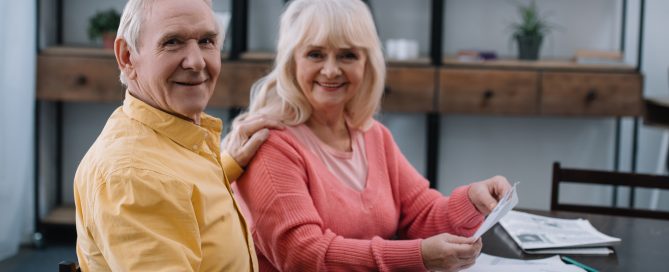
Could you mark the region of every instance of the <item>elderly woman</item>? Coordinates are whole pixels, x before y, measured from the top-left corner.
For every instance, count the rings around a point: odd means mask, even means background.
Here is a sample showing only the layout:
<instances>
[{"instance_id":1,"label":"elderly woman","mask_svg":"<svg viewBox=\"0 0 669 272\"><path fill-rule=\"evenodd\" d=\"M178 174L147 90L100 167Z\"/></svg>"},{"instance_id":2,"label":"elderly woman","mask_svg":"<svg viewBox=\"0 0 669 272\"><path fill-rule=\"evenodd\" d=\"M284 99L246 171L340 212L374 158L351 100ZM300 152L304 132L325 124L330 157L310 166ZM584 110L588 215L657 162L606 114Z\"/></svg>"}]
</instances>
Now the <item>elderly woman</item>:
<instances>
[{"instance_id":1,"label":"elderly woman","mask_svg":"<svg viewBox=\"0 0 669 272\"><path fill-rule=\"evenodd\" d=\"M245 202L247 219L252 220L252 232L262 271L379 270L384 271L459 270L473 264L482 246L480 239L469 238L496 204L499 197L511 187L504 177L497 177L458 188L448 198L430 189L427 182L411 165L401 153L387 128L372 118L379 108L385 76L385 64L371 14L365 4L358 0L297 0L290 3L282 15L274 70L254 86L249 112L240 116L240 120L259 115L276 117L289 126L281 131L271 131L269 138L261 148L236 186L237 196Z\"/></svg>"}]
</instances>

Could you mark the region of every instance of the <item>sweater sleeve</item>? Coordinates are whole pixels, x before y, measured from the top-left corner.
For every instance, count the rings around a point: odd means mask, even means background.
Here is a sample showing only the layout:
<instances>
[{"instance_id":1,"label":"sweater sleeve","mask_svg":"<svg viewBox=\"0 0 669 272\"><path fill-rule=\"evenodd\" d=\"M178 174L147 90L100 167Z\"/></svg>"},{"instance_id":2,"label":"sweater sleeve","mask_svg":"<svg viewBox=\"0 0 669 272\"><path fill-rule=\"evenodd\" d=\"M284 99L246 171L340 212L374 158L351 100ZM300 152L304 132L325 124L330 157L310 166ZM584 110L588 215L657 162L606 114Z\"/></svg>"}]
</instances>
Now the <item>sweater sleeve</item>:
<instances>
[{"instance_id":1,"label":"sweater sleeve","mask_svg":"<svg viewBox=\"0 0 669 272\"><path fill-rule=\"evenodd\" d=\"M480 225L484 218L470 201L468 195L469 185L462 186L455 189L450 196L444 196L439 192L429 187L429 183L407 160L401 152L387 128L377 122L377 127L382 135L391 183L397 190L396 197L399 201L401 207L400 226L400 236L408 238L426 238L437 234L446 232L451 234L468 237L472 235Z\"/></svg>"},{"instance_id":2,"label":"sweater sleeve","mask_svg":"<svg viewBox=\"0 0 669 272\"><path fill-rule=\"evenodd\" d=\"M367 271L371 270L390 271L425 271L420 252L420 240L391 241L376 237L369 240L346 238L325 227L322 218L313 203L308 187L306 165L303 157L287 140L273 132L261 148L237 186L239 195L243 198L253 219L253 232L256 248L276 269L283 271L321 271L325 270L346 271Z\"/></svg>"}]
</instances>

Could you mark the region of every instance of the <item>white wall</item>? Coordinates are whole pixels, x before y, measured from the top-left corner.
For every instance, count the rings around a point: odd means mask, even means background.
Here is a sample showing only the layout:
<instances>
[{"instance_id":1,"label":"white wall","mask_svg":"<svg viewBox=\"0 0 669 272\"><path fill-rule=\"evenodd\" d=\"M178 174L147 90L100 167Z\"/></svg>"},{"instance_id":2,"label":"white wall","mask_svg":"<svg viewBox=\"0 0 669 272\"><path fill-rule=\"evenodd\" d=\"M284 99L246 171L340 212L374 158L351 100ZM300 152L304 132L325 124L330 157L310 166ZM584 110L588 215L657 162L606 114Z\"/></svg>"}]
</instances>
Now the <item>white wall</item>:
<instances>
[{"instance_id":1,"label":"white wall","mask_svg":"<svg viewBox=\"0 0 669 272\"><path fill-rule=\"evenodd\" d=\"M645 87L644 94L649 97L656 96L669 96L669 50L669 35L666 27L669 23L667 16L669 13L669 1L661 0L646 0L646 6L644 44L643 66L642 69L645 76ZM660 150L658 150L661 132L666 131L656 127L650 127L642 126L639 135L639 153L638 170L644 172L652 172L656 171ZM660 207L664 209L669 209L669 193L664 191L661 196ZM636 197L642 202L636 202L643 206L648 194L642 194Z\"/></svg>"},{"instance_id":2,"label":"white wall","mask_svg":"<svg viewBox=\"0 0 669 272\"><path fill-rule=\"evenodd\" d=\"M540 10L556 28L544 41L541 56L545 58L568 58L573 56L574 52L579 49L618 50L620 27L621 1L609 0L537 0L536 3ZM491 0L448 0L445 5L444 52L451 55L462 49L475 49L496 50L500 56L515 57L517 53L515 45L511 39L511 30L510 25L518 21L515 7L513 3L529 4L530 0L500 1Z\"/></svg>"},{"instance_id":3,"label":"white wall","mask_svg":"<svg viewBox=\"0 0 669 272\"><path fill-rule=\"evenodd\" d=\"M249 31L248 32L248 49L252 51L265 52L271 52L275 51L276 43L278 38L279 24L278 24L284 1L278 0L254 0L249 3L249 13L250 18L248 22Z\"/></svg>"},{"instance_id":4,"label":"white wall","mask_svg":"<svg viewBox=\"0 0 669 272\"><path fill-rule=\"evenodd\" d=\"M419 42L419 55L425 57L429 56L430 39L431 31L431 0L415 0L411 1L395 0L370 0L369 2L372 10L380 37L384 42L389 39L411 39Z\"/></svg>"},{"instance_id":5,"label":"white wall","mask_svg":"<svg viewBox=\"0 0 669 272\"><path fill-rule=\"evenodd\" d=\"M0 219L0 260L17 253L19 243L22 238L27 238L33 229L33 219L34 157L33 140L34 124L35 78L35 50L36 8L35 1L17 1L1 0L0 5L0 37L5 37L0 43L0 108Z\"/></svg>"},{"instance_id":6,"label":"white wall","mask_svg":"<svg viewBox=\"0 0 669 272\"><path fill-rule=\"evenodd\" d=\"M64 8L63 28L65 29L63 36L64 43L69 45L90 46L92 42L88 39L87 29L89 18L99 11L105 11L109 9L114 9L121 13L127 0L63 0ZM212 0L214 10L222 12L231 10L230 6L231 0ZM46 0L41 0L43 6L53 5L52 1ZM45 26L54 28L54 24L48 25Z\"/></svg>"},{"instance_id":7,"label":"white wall","mask_svg":"<svg viewBox=\"0 0 669 272\"><path fill-rule=\"evenodd\" d=\"M496 175L504 175L512 182L519 181L519 207L549 209L552 163L559 160L563 165L601 169L610 169L612 164L614 121L588 118L508 117L449 116L442 119L442 138L440 150L439 188L446 193L456 187L470 182L484 179ZM585 190L578 192L569 192L576 199L591 198L597 202L610 201L610 195L596 190Z\"/></svg>"},{"instance_id":8,"label":"white wall","mask_svg":"<svg viewBox=\"0 0 669 272\"><path fill-rule=\"evenodd\" d=\"M456 186L498 174L520 181L520 207L548 209L552 161L558 160L565 166L607 169L613 169L614 122L611 118L507 117L455 115L442 117L439 174L439 188L446 193ZM543 58L570 57L579 48L615 50L619 47L622 0L536 0L540 10L545 11L560 28L546 39L542 52ZM515 48L509 37L508 24L516 19L512 1L484 0L448 0L445 5L444 52L450 55L460 49L478 48L496 50L500 56L515 56ZM428 55L430 0L371 0L372 7L382 40L393 38L411 38L419 41L421 54ZM669 22L665 15L669 13L669 1L647 0L643 68L646 95L668 94L669 90L667 74L669 63L669 37L664 29ZM64 160L67 165L62 176L66 182L71 182L77 163L105 120L100 120L110 109L106 107L66 104L65 130L68 134ZM418 170L425 171L425 116L417 114L393 114L382 114L381 120L390 128L405 154ZM249 49L265 51L274 49L276 37L276 29L282 1L258 0L250 3L251 15L249 38ZM66 0L66 39L67 43L88 43L85 33L85 21L97 7L121 6L122 0L104 1ZM645 172L654 172L658 156L659 131L641 126L639 137L638 170ZM639 0L629 0L625 62L635 64L636 56ZM631 153L631 118L623 118L621 161L622 170L629 169ZM609 189L583 189L569 190L574 198L586 198L590 201L607 203L610 197ZM217 11L229 10L227 1L214 1ZM70 188L64 190L64 199L71 199ZM664 204L669 208L669 196L663 195Z\"/></svg>"}]
</instances>

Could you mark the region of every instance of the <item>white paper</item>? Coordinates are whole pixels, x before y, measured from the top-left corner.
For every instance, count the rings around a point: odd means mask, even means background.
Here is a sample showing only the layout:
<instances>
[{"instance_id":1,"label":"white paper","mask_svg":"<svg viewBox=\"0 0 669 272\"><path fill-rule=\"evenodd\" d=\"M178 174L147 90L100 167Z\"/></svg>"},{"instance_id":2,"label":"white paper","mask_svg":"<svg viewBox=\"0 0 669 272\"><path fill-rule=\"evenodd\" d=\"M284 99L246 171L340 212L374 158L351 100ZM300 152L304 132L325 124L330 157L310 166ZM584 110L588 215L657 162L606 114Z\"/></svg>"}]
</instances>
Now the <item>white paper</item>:
<instances>
[{"instance_id":1,"label":"white paper","mask_svg":"<svg viewBox=\"0 0 669 272\"><path fill-rule=\"evenodd\" d=\"M565 264L563 265L476 265L475 265L467 269L460 271L465 272L489 272L493 271L498 272L585 272L585 270L573 265L569 265Z\"/></svg>"},{"instance_id":2,"label":"white paper","mask_svg":"<svg viewBox=\"0 0 669 272\"><path fill-rule=\"evenodd\" d=\"M476 264L479 265L561 265L565 264L558 255L546 258L528 260L508 258L500 257L482 253L477 257Z\"/></svg>"},{"instance_id":3,"label":"white paper","mask_svg":"<svg viewBox=\"0 0 669 272\"><path fill-rule=\"evenodd\" d=\"M590 224L588 220L580 219L563 219L540 216L522 212L512 211L499 222L506 231L519 246L520 248L529 253L533 253L532 250L543 249L582 248L588 248L608 246L620 243L620 239L606 235L598 231ZM603 254L604 250L600 249L584 249L582 254ZM579 254L576 249L569 254Z\"/></svg>"},{"instance_id":4,"label":"white paper","mask_svg":"<svg viewBox=\"0 0 669 272\"><path fill-rule=\"evenodd\" d=\"M498 222L510 211L516 206L518 202L518 198L517 194L516 189L518 182L516 182L512 187L500 200L496 206L490 214L486 218L479 228L472 237L477 238L481 237L484 233L492 227Z\"/></svg>"},{"instance_id":5,"label":"white paper","mask_svg":"<svg viewBox=\"0 0 669 272\"><path fill-rule=\"evenodd\" d=\"M482 253L477 259L475 264L471 267L461 271L464 272L487 272L491 271L502 272L550 272L583 272L584 270L575 266L566 264L560 260L558 255L552 257L541 259L527 260L507 258L494 256Z\"/></svg>"},{"instance_id":6,"label":"white paper","mask_svg":"<svg viewBox=\"0 0 669 272\"><path fill-rule=\"evenodd\" d=\"M560 248L538 249L524 250L525 253L532 254L552 254L575 255L608 255L615 252L608 247L578 247L576 248Z\"/></svg>"}]
</instances>

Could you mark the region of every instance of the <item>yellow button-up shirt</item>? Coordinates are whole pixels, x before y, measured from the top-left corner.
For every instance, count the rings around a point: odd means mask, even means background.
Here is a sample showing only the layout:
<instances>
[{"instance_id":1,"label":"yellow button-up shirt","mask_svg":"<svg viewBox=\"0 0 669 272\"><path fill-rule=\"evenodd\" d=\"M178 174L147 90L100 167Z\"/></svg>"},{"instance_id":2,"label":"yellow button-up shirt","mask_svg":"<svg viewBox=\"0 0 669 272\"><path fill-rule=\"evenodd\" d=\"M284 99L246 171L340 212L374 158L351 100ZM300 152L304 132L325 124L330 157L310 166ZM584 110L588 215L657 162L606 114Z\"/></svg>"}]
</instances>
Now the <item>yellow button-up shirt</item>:
<instances>
[{"instance_id":1,"label":"yellow button-up shirt","mask_svg":"<svg viewBox=\"0 0 669 272\"><path fill-rule=\"evenodd\" d=\"M257 271L257 262L252 240L241 212L232 196L228 178L236 178L241 172L241 168L230 158L220 158L220 148L221 120L202 113L200 126L156 109L126 93L125 102L111 116L100 135L81 162L75 177L74 194L76 207L77 253L79 264L83 271Z\"/></svg>"}]
</instances>

